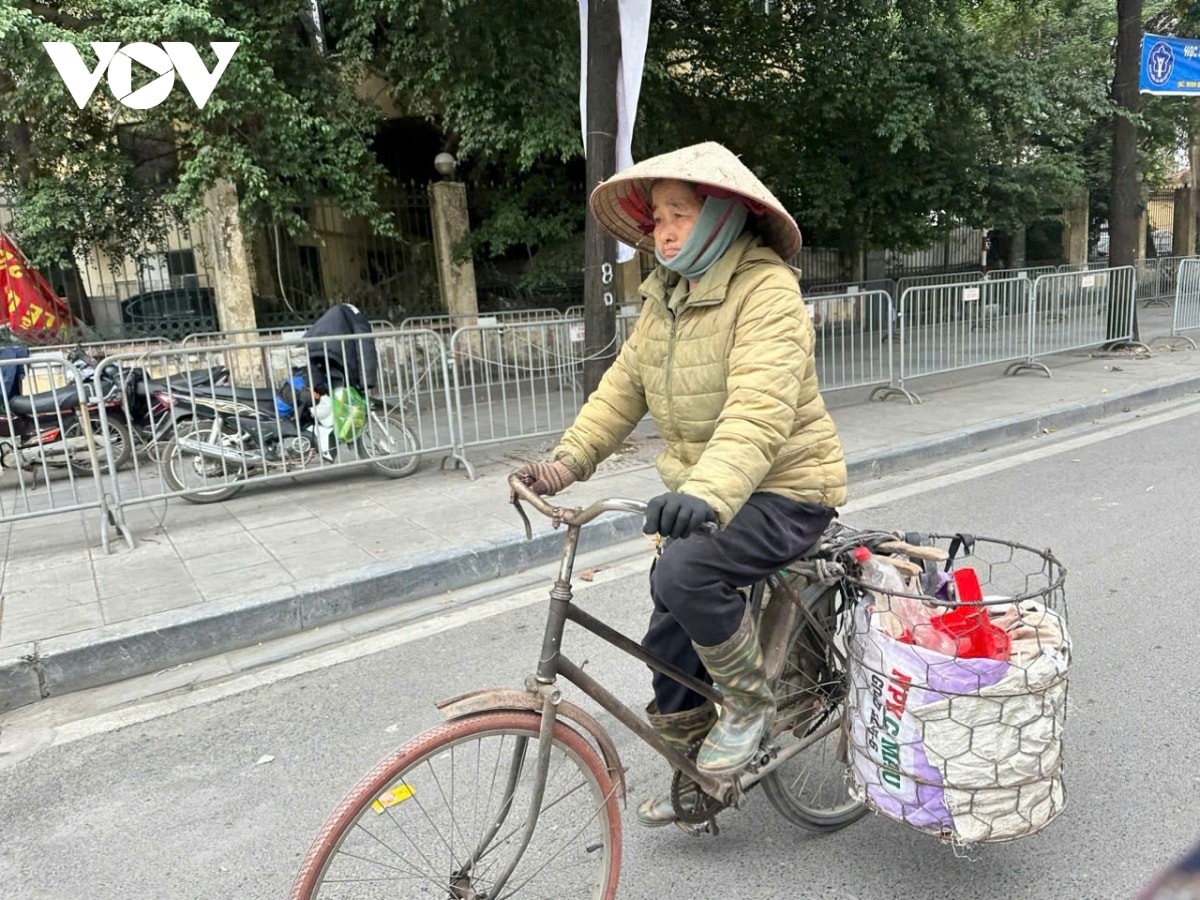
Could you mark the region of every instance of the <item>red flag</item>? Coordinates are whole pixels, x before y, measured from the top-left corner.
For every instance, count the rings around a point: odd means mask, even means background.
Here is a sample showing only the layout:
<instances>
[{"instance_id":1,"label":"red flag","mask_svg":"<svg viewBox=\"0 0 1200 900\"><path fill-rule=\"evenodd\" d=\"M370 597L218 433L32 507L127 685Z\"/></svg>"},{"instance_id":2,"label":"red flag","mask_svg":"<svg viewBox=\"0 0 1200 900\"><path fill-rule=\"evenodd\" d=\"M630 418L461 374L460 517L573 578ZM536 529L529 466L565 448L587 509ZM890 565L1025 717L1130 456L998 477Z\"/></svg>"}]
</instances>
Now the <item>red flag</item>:
<instances>
[{"instance_id":1,"label":"red flag","mask_svg":"<svg viewBox=\"0 0 1200 900\"><path fill-rule=\"evenodd\" d=\"M36 343L59 343L69 338L65 331L77 323L67 303L58 297L44 277L36 269L31 268L21 252L5 233L0 232L0 309L3 313L0 322L7 322L13 333Z\"/></svg>"}]
</instances>

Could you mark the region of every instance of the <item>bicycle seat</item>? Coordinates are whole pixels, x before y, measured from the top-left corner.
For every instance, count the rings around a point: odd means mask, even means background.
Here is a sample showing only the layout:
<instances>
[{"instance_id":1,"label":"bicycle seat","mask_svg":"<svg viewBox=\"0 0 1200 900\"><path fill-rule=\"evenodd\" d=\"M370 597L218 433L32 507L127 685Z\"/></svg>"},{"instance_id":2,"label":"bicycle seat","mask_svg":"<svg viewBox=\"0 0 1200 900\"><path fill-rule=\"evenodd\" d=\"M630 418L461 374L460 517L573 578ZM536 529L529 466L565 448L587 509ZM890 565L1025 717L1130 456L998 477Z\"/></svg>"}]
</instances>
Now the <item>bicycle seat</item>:
<instances>
[{"instance_id":1,"label":"bicycle seat","mask_svg":"<svg viewBox=\"0 0 1200 900\"><path fill-rule=\"evenodd\" d=\"M54 391L49 391L31 395L17 395L8 397L8 406L14 414L27 416L49 413L59 410L71 411L79 406L79 393L76 387L65 387Z\"/></svg>"}]
</instances>

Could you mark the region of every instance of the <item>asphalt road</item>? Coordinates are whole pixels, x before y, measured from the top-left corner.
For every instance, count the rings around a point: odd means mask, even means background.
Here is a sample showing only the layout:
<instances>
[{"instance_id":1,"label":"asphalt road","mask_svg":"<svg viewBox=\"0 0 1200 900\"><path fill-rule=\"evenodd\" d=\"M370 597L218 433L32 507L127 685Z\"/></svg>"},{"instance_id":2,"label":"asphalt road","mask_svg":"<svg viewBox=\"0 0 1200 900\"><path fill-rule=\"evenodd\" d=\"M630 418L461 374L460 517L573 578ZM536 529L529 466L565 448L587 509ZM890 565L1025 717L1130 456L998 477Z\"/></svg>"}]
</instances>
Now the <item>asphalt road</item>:
<instances>
[{"instance_id":1,"label":"asphalt road","mask_svg":"<svg viewBox=\"0 0 1200 900\"><path fill-rule=\"evenodd\" d=\"M872 816L835 835L816 837L790 827L757 792L744 810L723 813L720 836L689 837L673 828L645 831L632 820L636 800L665 781L665 766L616 727L611 730L629 772L621 898L923 898L1125 898L1200 838L1200 732L1193 693L1200 570L1194 511L1200 504L1195 452L1200 404L1176 404L1149 418L1129 416L1076 432L1048 436L1032 450L989 453L859 488L843 517L853 524L944 532L964 530L1051 548L1068 569L1067 592L1075 651L1066 732L1067 811L1037 836L979 849L969 859L894 821ZM328 812L361 774L398 744L440 720L431 700L485 686L518 686L535 663L544 615L544 588L476 602L443 617L369 634L360 641L294 656L296 642L242 656L246 665L278 655L283 661L134 703L117 687L0 718L0 897L18 900L283 898L302 854ZM640 558L607 564L577 596L585 607L636 637L648 615L644 551ZM570 630L565 648L632 705L645 698L649 675L594 640Z\"/></svg>"}]
</instances>

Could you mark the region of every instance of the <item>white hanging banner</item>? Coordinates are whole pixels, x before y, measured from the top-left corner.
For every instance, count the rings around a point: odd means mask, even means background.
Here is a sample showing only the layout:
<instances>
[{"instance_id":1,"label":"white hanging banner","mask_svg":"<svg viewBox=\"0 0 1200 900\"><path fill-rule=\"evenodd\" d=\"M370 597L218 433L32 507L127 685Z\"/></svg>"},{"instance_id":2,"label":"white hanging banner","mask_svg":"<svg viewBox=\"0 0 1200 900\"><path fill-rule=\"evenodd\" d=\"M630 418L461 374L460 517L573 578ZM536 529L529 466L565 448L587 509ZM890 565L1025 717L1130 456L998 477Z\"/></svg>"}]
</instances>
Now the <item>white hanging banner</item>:
<instances>
[{"instance_id":1,"label":"white hanging banner","mask_svg":"<svg viewBox=\"0 0 1200 900\"><path fill-rule=\"evenodd\" d=\"M618 124L616 142L616 173L633 165L631 146L647 47L652 0L619 0L621 52L617 78L617 106ZM580 98L581 127L585 156L587 151L587 42L588 0L578 0L580 13L581 55ZM626 262L634 257L635 249L618 241L617 250L617 262Z\"/></svg>"}]
</instances>

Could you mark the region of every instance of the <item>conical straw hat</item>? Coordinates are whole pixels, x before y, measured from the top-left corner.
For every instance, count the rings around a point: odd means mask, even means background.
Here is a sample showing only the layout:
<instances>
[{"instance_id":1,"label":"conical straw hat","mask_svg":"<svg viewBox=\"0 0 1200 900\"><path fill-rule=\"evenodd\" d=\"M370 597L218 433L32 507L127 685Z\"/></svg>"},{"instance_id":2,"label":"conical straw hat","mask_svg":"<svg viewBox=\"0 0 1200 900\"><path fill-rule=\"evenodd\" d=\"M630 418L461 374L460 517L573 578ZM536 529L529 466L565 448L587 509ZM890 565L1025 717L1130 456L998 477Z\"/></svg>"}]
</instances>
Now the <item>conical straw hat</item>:
<instances>
[{"instance_id":1,"label":"conical straw hat","mask_svg":"<svg viewBox=\"0 0 1200 900\"><path fill-rule=\"evenodd\" d=\"M716 142L705 142L653 157L631 166L598 185L590 196L590 208L601 226L619 241L651 253L654 249L653 236L642 229L649 209L652 183L660 179L676 179L735 193L750 201L752 213L758 213L757 226L764 239L786 261L801 249L801 237L797 224L779 201L731 151Z\"/></svg>"}]
</instances>

